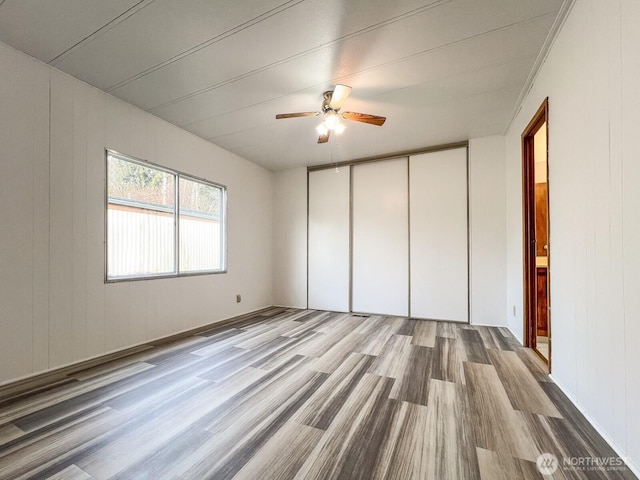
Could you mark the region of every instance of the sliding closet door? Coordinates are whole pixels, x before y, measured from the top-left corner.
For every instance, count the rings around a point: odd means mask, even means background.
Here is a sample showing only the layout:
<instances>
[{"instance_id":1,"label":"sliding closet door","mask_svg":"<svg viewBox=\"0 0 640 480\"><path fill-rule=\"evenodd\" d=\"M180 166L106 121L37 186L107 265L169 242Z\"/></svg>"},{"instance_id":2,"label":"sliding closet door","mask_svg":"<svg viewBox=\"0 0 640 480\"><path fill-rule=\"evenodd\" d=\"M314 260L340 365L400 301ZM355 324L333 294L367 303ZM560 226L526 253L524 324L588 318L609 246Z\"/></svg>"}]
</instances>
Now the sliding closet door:
<instances>
[{"instance_id":1,"label":"sliding closet door","mask_svg":"<svg viewBox=\"0 0 640 480\"><path fill-rule=\"evenodd\" d=\"M468 322L468 244L467 185L467 155L466 148L417 155L410 158L410 201L411 315L415 317Z\"/></svg>"},{"instance_id":2,"label":"sliding closet door","mask_svg":"<svg viewBox=\"0 0 640 480\"><path fill-rule=\"evenodd\" d=\"M352 310L356 312L376 313L406 316L408 311L408 163L406 158L357 165L352 167L353 235L353 261Z\"/></svg>"},{"instance_id":3,"label":"sliding closet door","mask_svg":"<svg viewBox=\"0 0 640 480\"><path fill-rule=\"evenodd\" d=\"M346 167L338 170L332 169L309 172L308 261L308 307L314 309L349 312L349 252L350 168Z\"/></svg>"}]
</instances>

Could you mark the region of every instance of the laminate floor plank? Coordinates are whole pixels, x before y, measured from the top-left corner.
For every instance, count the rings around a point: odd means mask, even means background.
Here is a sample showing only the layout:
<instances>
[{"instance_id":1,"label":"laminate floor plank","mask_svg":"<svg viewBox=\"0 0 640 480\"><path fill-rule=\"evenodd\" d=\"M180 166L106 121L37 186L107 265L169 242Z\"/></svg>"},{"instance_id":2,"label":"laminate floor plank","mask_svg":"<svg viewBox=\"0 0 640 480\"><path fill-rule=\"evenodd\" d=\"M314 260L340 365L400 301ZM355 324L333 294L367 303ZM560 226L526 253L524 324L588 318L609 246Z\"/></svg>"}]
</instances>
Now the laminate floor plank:
<instances>
[{"instance_id":1,"label":"laminate floor plank","mask_svg":"<svg viewBox=\"0 0 640 480\"><path fill-rule=\"evenodd\" d=\"M384 327L389 325L384 321L385 317L381 315L368 315L370 316L363 317L363 321L354 330L354 332L362 334L374 334Z\"/></svg>"},{"instance_id":2,"label":"laminate floor plank","mask_svg":"<svg viewBox=\"0 0 640 480\"><path fill-rule=\"evenodd\" d=\"M111 374L112 379L111 383L104 383L95 388L46 407L15 420L14 423L24 425L27 430L40 428L48 423L72 414L78 410L78 405L89 408L135 389L143 389L147 386L160 382L178 382L190 376L196 376L210 369L205 359L193 356L193 360L186 362L180 362L177 366L171 365L141 370L125 376L121 375Z\"/></svg>"},{"instance_id":3,"label":"laminate floor plank","mask_svg":"<svg viewBox=\"0 0 640 480\"><path fill-rule=\"evenodd\" d=\"M7 423L0 426L0 448L5 444L18 438L22 437L26 433L12 423Z\"/></svg>"},{"instance_id":4,"label":"laminate floor plank","mask_svg":"<svg viewBox=\"0 0 640 480\"><path fill-rule=\"evenodd\" d=\"M234 346L245 349L254 349L261 346L266 345L275 340L275 339L288 332L300 325L293 320L287 320L278 323L268 330L245 339L239 343L235 343Z\"/></svg>"},{"instance_id":5,"label":"laminate floor plank","mask_svg":"<svg viewBox=\"0 0 640 480\"><path fill-rule=\"evenodd\" d=\"M316 391L294 419L299 423L319 429L326 430L370 367L375 357L356 353L352 353L328 378L326 382Z\"/></svg>"},{"instance_id":6,"label":"laminate floor plank","mask_svg":"<svg viewBox=\"0 0 640 480\"><path fill-rule=\"evenodd\" d=\"M155 368L147 363L136 363L131 365L127 365L115 371L110 371L99 376L82 382L75 380L72 382L63 384L50 391L39 392L32 397L24 397L17 401L11 402L10 405L0 408L0 425L29 415L78 396L111 384L115 381L134 376L137 374Z\"/></svg>"},{"instance_id":7,"label":"laminate floor plank","mask_svg":"<svg viewBox=\"0 0 640 480\"><path fill-rule=\"evenodd\" d=\"M465 383L464 375L463 362L464 356L461 350L460 341L456 339L444 337L436 337L434 353L433 366L431 376L434 379L463 384Z\"/></svg>"},{"instance_id":8,"label":"laminate floor plank","mask_svg":"<svg viewBox=\"0 0 640 480\"><path fill-rule=\"evenodd\" d=\"M505 336L501 331L496 328L492 328L484 326L477 326L476 329L480 334L487 349L507 350L511 351L515 348L510 338Z\"/></svg>"},{"instance_id":9,"label":"laminate floor plank","mask_svg":"<svg viewBox=\"0 0 640 480\"><path fill-rule=\"evenodd\" d=\"M497 328L496 335L500 333L504 342L509 346L508 350L515 350L523 348L518 341L508 328L504 327L495 327L489 330L493 331Z\"/></svg>"},{"instance_id":10,"label":"laminate floor plank","mask_svg":"<svg viewBox=\"0 0 640 480\"><path fill-rule=\"evenodd\" d=\"M407 319L403 317L391 316L384 316L382 321L384 325L390 326L393 330L395 334L399 334L398 333L405 325Z\"/></svg>"},{"instance_id":11,"label":"laminate floor plank","mask_svg":"<svg viewBox=\"0 0 640 480\"><path fill-rule=\"evenodd\" d=\"M322 319L327 317L330 313L330 312L311 310L304 310L300 311L301 315L296 318L297 322L305 323L310 320L314 320L314 322L322 321Z\"/></svg>"},{"instance_id":12,"label":"laminate floor plank","mask_svg":"<svg viewBox=\"0 0 640 480\"><path fill-rule=\"evenodd\" d=\"M307 336L313 334L324 335L320 330L322 326L328 317L327 315L317 315L317 316L304 322L295 321L296 326L289 331L282 334L282 336L291 337L300 337Z\"/></svg>"},{"instance_id":13,"label":"laminate floor plank","mask_svg":"<svg viewBox=\"0 0 640 480\"><path fill-rule=\"evenodd\" d=\"M335 334L337 331L342 333L355 331L360 325L369 318L366 316L357 316L346 313L332 313L325 317L321 322L316 325L315 330L322 333Z\"/></svg>"},{"instance_id":14,"label":"laminate floor plank","mask_svg":"<svg viewBox=\"0 0 640 480\"><path fill-rule=\"evenodd\" d=\"M105 407L97 410L93 410L61 427L36 438L32 438L30 442L23 445L16 445L7 452L0 453L0 478L7 479L33 478L52 466L75 454L77 449L85 448L93 442L97 442L101 435L117 427L121 422L121 416L116 412ZM45 478L51 475L41 475Z\"/></svg>"},{"instance_id":15,"label":"laminate floor plank","mask_svg":"<svg viewBox=\"0 0 640 480\"><path fill-rule=\"evenodd\" d=\"M391 426L391 431L381 452L379 465L374 478L399 480L444 479L480 479L473 433L471 426L464 386L432 379L429 391L429 397L427 406L404 402L397 410Z\"/></svg>"},{"instance_id":16,"label":"laminate floor plank","mask_svg":"<svg viewBox=\"0 0 640 480\"><path fill-rule=\"evenodd\" d=\"M261 398L253 397L243 405L228 412L223 417L220 416L206 429L214 434L209 441L191 457L188 468L178 473L181 478L197 480L205 478L213 478L222 480L233 478L245 465L290 419L326 379L326 374L308 371L285 382L279 382L277 390L264 391ZM257 404L263 408L256 408Z\"/></svg>"},{"instance_id":17,"label":"laminate floor plank","mask_svg":"<svg viewBox=\"0 0 640 480\"><path fill-rule=\"evenodd\" d=\"M541 476L535 463L505 455L492 451L480 448L476 448L481 480L513 480L517 479L528 480L540 480Z\"/></svg>"},{"instance_id":18,"label":"laminate floor plank","mask_svg":"<svg viewBox=\"0 0 640 480\"><path fill-rule=\"evenodd\" d=\"M400 402L399 406L395 409L388 436L386 437L380 452L374 473L371 478L394 480L416 480L428 478L430 465L433 460L433 456L429 449L429 434L426 430L429 409L425 406L407 402Z\"/></svg>"},{"instance_id":19,"label":"laminate floor plank","mask_svg":"<svg viewBox=\"0 0 640 480\"><path fill-rule=\"evenodd\" d=\"M429 320L417 320L414 327L413 338L412 343L415 345L429 347L435 347L436 335L454 338L455 335L449 324L436 322ZM439 326L443 324L443 328Z\"/></svg>"},{"instance_id":20,"label":"laminate floor plank","mask_svg":"<svg viewBox=\"0 0 640 480\"><path fill-rule=\"evenodd\" d=\"M94 478L85 472L75 465L70 465L70 466L59 472L51 476L47 477L47 480L93 480Z\"/></svg>"},{"instance_id":21,"label":"laminate floor plank","mask_svg":"<svg viewBox=\"0 0 640 480\"><path fill-rule=\"evenodd\" d=\"M555 420L565 423L564 419L554 419L539 415L532 414L525 412L518 412L522 423L527 431L536 451L539 455L546 452L552 452L560 460L564 458L577 457L588 457L588 452L584 443L577 438L564 435L564 430L562 427L560 432L554 431L550 421ZM570 480L576 480L584 478L583 472L572 470L564 470L561 468L555 473L555 477ZM608 478L593 472L589 472L588 478L596 478L601 479Z\"/></svg>"},{"instance_id":22,"label":"laminate floor plank","mask_svg":"<svg viewBox=\"0 0 640 480\"><path fill-rule=\"evenodd\" d=\"M175 359L187 357L190 355L195 355L201 350L206 350L207 346L215 345L216 349L221 349L226 346L230 346L239 341L237 336L246 333L242 330L234 329L229 329L231 330L219 332L209 337L200 335L179 339L167 348L160 347L146 353L147 357L144 359L149 363L159 366L165 364L172 363Z\"/></svg>"},{"instance_id":23,"label":"laminate floor plank","mask_svg":"<svg viewBox=\"0 0 640 480\"><path fill-rule=\"evenodd\" d=\"M232 479L237 480L289 480L293 479L322 437L324 431L292 422L288 422L256 453ZM295 437L295 441L290 440Z\"/></svg>"},{"instance_id":24,"label":"laminate floor plank","mask_svg":"<svg viewBox=\"0 0 640 480\"><path fill-rule=\"evenodd\" d=\"M473 431L471 426L473 421L469 409L466 391L466 387L457 384L431 379L429 390L427 424L425 429L429 436L427 443L431 459L428 478L479 479L479 473Z\"/></svg>"},{"instance_id":25,"label":"laminate floor plank","mask_svg":"<svg viewBox=\"0 0 640 480\"><path fill-rule=\"evenodd\" d=\"M342 319L341 323L335 323L335 329L327 332L325 327L315 329L314 331L324 334L318 337L313 343L306 346L298 353L308 357L321 357L331 349L347 335L354 332L353 331L357 326L361 324L363 320L360 318L350 318L347 316Z\"/></svg>"},{"instance_id":26,"label":"laminate floor plank","mask_svg":"<svg viewBox=\"0 0 640 480\"><path fill-rule=\"evenodd\" d=\"M166 401L167 398L195 386L204 384L203 379L196 377L185 377L176 382L174 379L169 380L161 377L156 380L145 384L138 388L134 388L123 393L115 396L101 403L122 413L137 410L146 410L158 403Z\"/></svg>"},{"instance_id":27,"label":"laminate floor plank","mask_svg":"<svg viewBox=\"0 0 640 480\"><path fill-rule=\"evenodd\" d=\"M494 366L510 400L512 405L515 409L547 416L563 417L529 370L521 361L519 356L514 351L493 350L489 350L488 354Z\"/></svg>"},{"instance_id":28,"label":"laminate floor plank","mask_svg":"<svg viewBox=\"0 0 640 480\"><path fill-rule=\"evenodd\" d=\"M533 349L526 348L519 348L514 350L520 359L537 381L546 382L551 382L548 374L546 365Z\"/></svg>"},{"instance_id":29,"label":"laminate floor plank","mask_svg":"<svg viewBox=\"0 0 640 480\"><path fill-rule=\"evenodd\" d=\"M140 422L135 420L115 438L84 455L76 464L91 475L100 478L109 478L128 468L168 442L175 442L175 438L184 430L189 430L191 425L211 411L212 407L211 397L216 393L216 385L204 381L188 390L183 390L180 395L180 401L167 402L165 408L158 408L152 422ZM162 435L157 434L162 431Z\"/></svg>"},{"instance_id":30,"label":"laminate floor plank","mask_svg":"<svg viewBox=\"0 0 640 480\"><path fill-rule=\"evenodd\" d=\"M108 372L85 382L75 382L64 385L52 392L44 392L37 395L32 399L26 398L0 411L0 424L10 421L23 423L29 429L33 428L42 423L40 419L44 418L51 421L50 412L57 411L59 415L64 416L65 412L73 413L76 405L81 404L88 406L94 405L98 400L92 401L91 398L99 397L100 393L95 393L111 387L116 383L135 378L138 374L152 370L154 366L144 363L136 363L115 371ZM70 404L69 408L65 409L64 404Z\"/></svg>"},{"instance_id":31,"label":"laminate floor plank","mask_svg":"<svg viewBox=\"0 0 640 480\"><path fill-rule=\"evenodd\" d=\"M481 336L478 330L466 328L459 328L457 334L457 338L461 340L467 361L476 363L491 364L491 362L487 354L487 351Z\"/></svg>"},{"instance_id":32,"label":"laminate floor plank","mask_svg":"<svg viewBox=\"0 0 640 480\"><path fill-rule=\"evenodd\" d=\"M234 354L226 361L220 361L213 367L198 375L202 378L214 381L221 381L231 376L240 370L253 364L283 349L286 349L287 345L294 343L295 339L283 337L278 337L271 340L267 343L253 349L246 350L235 347L234 348L239 354Z\"/></svg>"},{"instance_id":33,"label":"laminate floor plank","mask_svg":"<svg viewBox=\"0 0 640 480\"><path fill-rule=\"evenodd\" d=\"M468 389L470 409L476 445L477 447L495 451L531 461L535 461L540 453L530 439L528 430L523 429L521 420L512 406L508 396L493 365L488 365L470 362L465 362L464 367L466 383Z\"/></svg>"},{"instance_id":34,"label":"laminate floor plank","mask_svg":"<svg viewBox=\"0 0 640 480\"><path fill-rule=\"evenodd\" d=\"M369 372L378 375L398 379L402 378L411 352L411 345L412 337L410 336L396 334L391 336L386 343L380 353L373 362Z\"/></svg>"},{"instance_id":35,"label":"laminate floor plank","mask_svg":"<svg viewBox=\"0 0 640 480\"><path fill-rule=\"evenodd\" d=\"M141 480L153 480L174 479L177 468L167 468L167 459L171 459L171 465L175 466L180 465L191 453L195 446L204 444L210 441L213 435L212 433L205 430L193 428L185 430L171 439L169 442L164 442L156 448L150 450L136 461L118 473L109 477L100 477L112 480L128 480L132 479Z\"/></svg>"},{"instance_id":36,"label":"laminate floor plank","mask_svg":"<svg viewBox=\"0 0 640 480\"><path fill-rule=\"evenodd\" d=\"M378 328L374 330L363 334L362 340L353 351L368 355L379 356L389 338L395 333L396 329L392 326L381 322Z\"/></svg>"},{"instance_id":37,"label":"laminate floor plank","mask_svg":"<svg viewBox=\"0 0 640 480\"><path fill-rule=\"evenodd\" d=\"M314 359L309 365L313 370L330 374L334 372L344 361L351 353L360 352L367 343L367 335L358 333L351 332L335 343L325 352L318 358Z\"/></svg>"},{"instance_id":38,"label":"laminate floor plank","mask_svg":"<svg viewBox=\"0 0 640 480\"><path fill-rule=\"evenodd\" d=\"M613 450L594 428L571 402L555 383L551 382L540 382L540 386L544 390L561 414L563 418L568 421L571 428L582 441L588 445L590 450L599 452L602 457L615 457L617 456Z\"/></svg>"},{"instance_id":39,"label":"laminate floor plank","mask_svg":"<svg viewBox=\"0 0 640 480\"><path fill-rule=\"evenodd\" d=\"M400 327L396 333L397 335L401 335L413 337L415 331L415 327L420 320L415 319L411 318L402 318L401 321L402 322Z\"/></svg>"},{"instance_id":40,"label":"laminate floor plank","mask_svg":"<svg viewBox=\"0 0 640 480\"><path fill-rule=\"evenodd\" d=\"M423 405L427 405L428 395L428 390L433 360L433 349L429 347L410 345L408 355L405 355L405 362L401 377L394 383L392 391L390 393L390 398L419 404Z\"/></svg>"},{"instance_id":41,"label":"laminate floor plank","mask_svg":"<svg viewBox=\"0 0 640 480\"><path fill-rule=\"evenodd\" d=\"M281 347L267 356L258 359L250 366L266 370L271 370L284 364L296 355L300 355L300 353L305 347L319 339L320 339L323 334L310 330L302 334L295 336L289 336L284 338L292 339Z\"/></svg>"},{"instance_id":42,"label":"laminate floor plank","mask_svg":"<svg viewBox=\"0 0 640 480\"><path fill-rule=\"evenodd\" d=\"M571 425L567 420L556 418L545 418L539 421L549 425L549 430L540 433L540 439L547 440L552 437L558 446L556 451L561 451L559 458L577 459L575 461L616 459L619 457L608 444L602 445L603 441L600 437L597 441L590 437L582 437ZM632 480L636 478L628 469L624 468L619 470L602 468L596 466L574 472L570 470L564 472L568 479L571 472L577 478L583 474L588 478L607 480Z\"/></svg>"},{"instance_id":43,"label":"laminate floor plank","mask_svg":"<svg viewBox=\"0 0 640 480\"><path fill-rule=\"evenodd\" d=\"M637 477L623 464L616 469L580 468L569 461L621 460L547 374L546 367L532 350L521 347L508 329L380 315L364 315L273 307L197 331L188 337L154 341L125 353L106 356L106 363L89 362L81 372L72 367L0 388L0 480L37 479L124 479L183 480L190 479L291 480L371 479L390 480L506 480L542 478L535 463L542 452L555 455L560 463L551 480L632 480Z\"/></svg>"},{"instance_id":44,"label":"laminate floor plank","mask_svg":"<svg viewBox=\"0 0 640 480\"><path fill-rule=\"evenodd\" d=\"M436 322L436 335L442 337L452 338L456 338L456 331L458 327L457 323L451 322L440 321Z\"/></svg>"},{"instance_id":45,"label":"laminate floor plank","mask_svg":"<svg viewBox=\"0 0 640 480\"><path fill-rule=\"evenodd\" d=\"M393 379L366 374L352 394L297 474L294 478L302 480L322 480L335 479L366 480L373 478L379 451L390 428L397 402L388 398L394 381Z\"/></svg>"}]
</instances>

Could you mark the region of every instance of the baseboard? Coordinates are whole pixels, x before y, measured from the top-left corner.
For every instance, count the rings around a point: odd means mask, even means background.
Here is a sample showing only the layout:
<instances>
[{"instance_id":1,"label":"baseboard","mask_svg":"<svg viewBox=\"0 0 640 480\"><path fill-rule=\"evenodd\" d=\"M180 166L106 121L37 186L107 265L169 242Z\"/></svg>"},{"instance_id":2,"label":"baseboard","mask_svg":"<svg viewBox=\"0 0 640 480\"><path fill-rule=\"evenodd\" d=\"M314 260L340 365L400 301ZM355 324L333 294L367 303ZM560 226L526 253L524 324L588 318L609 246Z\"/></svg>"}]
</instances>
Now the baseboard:
<instances>
[{"instance_id":1,"label":"baseboard","mask_svg":"<svg viewBox=\"0 0 640 480\"><path fill-rule=\"evenodd\" d=\"M303 310L307 310L308 308L305 306L303 307L299 306L287 305L279 304L275 304L271 307L281 308L294 309ZM313 309L309 309L310 310L315 310Z\"/></svg>"},{"instance_id":2,"label":"baseboard","mask_svg":"<svg viewBox=\"0 0 640 480\"><path fill-rule=\"evenodd\" d=\"M111 361L119 360L138 353L155 348L161 345L192 336L205 331L234 324L261 313L270 311L275 306L266 306L238 315L219 320L205 325L181 331L168 335L147 340L121 349L117 349L51 369L34 373L5 382L0 385L0 403L29 394L33 394L56 385L70 381L68 377L81 371L101 365Z\"/></svg>"},{"instance_id":3,"label":"baseboard","mask_svg":"<svg viewBox=\"0 0 640 480\"><path fill-rule=\"evenodd\" d=\"M563 385L552 375L548 375L563 393L590 424L621 459L624 459L626 466L640 479L640 468L636 465L626 456L624 451L615 443L607 432L593 419L589 413Z\"/></svg>"},{"instance_id":4,"label":"baseboard","mask_svg":"<svg viewBox=\"0 0 640 480\"><path fill-rule=\"evenodd\" d=\"M513 332L508 327L508 325L504 324L492 324L478 323L470 322L469 324L473 326L488 327L501 328L505 328L509 329L509 331L513 336Z\"/></svg>"}]
</instances>

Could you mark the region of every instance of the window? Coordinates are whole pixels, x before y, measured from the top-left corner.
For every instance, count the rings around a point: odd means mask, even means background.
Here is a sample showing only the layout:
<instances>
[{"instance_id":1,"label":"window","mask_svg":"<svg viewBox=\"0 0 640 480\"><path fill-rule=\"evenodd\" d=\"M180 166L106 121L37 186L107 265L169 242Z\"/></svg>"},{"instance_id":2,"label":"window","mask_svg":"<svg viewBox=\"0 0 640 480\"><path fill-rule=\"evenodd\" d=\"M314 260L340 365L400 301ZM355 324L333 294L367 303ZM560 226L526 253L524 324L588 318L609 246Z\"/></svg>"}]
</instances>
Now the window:
<instances>
[{"instance_id":1,"label":"window","mask_svg":"<svg viewBox=\"0 0 640 480\"><path fill-rule=\"evenodd\" d=\"M179 263L181 272L193 272L218 271L222 269L222 259L223 231L220 220L223 195L222 188L197 180L180 175L179 184L179 230L180 258Z\"/></svg>"},{"instance_id":2,"label":"window","mask_svg":"<svg viewBox=\"0 0 640 480\"><path fill-rule=\"evenodd\" d=\"M108 151L107 158L107 281L225 272L226 267L225 256L225 217L226 189L222 186Z\"/></svg>"}]
</instances>

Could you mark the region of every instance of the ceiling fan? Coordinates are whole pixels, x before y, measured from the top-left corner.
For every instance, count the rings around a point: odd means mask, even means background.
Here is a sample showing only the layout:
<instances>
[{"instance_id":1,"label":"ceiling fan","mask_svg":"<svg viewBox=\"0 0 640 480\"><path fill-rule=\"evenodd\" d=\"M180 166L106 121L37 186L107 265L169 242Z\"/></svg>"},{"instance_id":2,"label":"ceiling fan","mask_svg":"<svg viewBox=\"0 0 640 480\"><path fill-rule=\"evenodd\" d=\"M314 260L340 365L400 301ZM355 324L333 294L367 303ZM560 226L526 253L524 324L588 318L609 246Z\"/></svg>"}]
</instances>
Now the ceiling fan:
<instances>
[{"instance_id":1,"label":"ceiling fan","mask_svg":"<svg viewBox=\"0 0 640 480\"><path fill-rule=\"evenodd\" d=\"M333 91L326 91L323 95L324 99L321 106L321 111L280 114L275 115L277 119L314 116L323 115L325 120L316 128L319 134L318 143L324 143L328 142L331 131L341 134L345 127L340 121L340 118L380 126L384 124L386 117L353 112L339 112L342 106L353 89L349 86L338 84Z\"/></svg>"}]
</instances>

